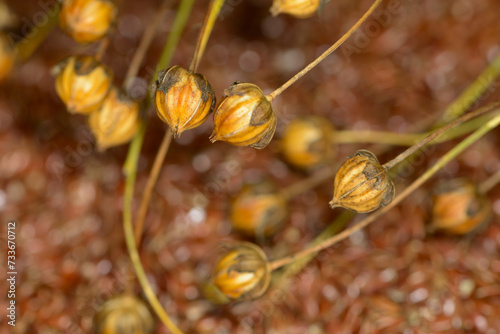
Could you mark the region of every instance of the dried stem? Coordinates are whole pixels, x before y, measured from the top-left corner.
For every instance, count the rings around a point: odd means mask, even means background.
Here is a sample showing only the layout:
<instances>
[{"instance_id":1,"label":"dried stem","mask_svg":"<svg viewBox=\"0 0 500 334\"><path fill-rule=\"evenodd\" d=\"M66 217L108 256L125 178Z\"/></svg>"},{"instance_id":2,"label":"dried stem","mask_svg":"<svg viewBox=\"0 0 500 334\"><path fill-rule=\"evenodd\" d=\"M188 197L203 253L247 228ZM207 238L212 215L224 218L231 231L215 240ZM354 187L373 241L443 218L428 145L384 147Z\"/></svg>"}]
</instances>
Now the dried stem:
<instances>
[{"instance_id":1,"label":"dried stem","mask_svg":"<svg viewBox=\"0 0 500 334\"><path fill-rule=\"evenodd\" d=\"M199 34L197 44L190 64L189 69L192 72L196 72L197 69L203 55L209 38L213 29L214 24L217 17L225 1L226 0L211 0L207 13L204 20L203 25Z\"/></svg>"},{"instance_id":2,"label":"dried stem","mask_svg":"<svg viewBox=\"0 0 500 334\"><path fill-rule=\"evenodd\" d=\"M95 58L99 61L101 61L109 45L110 39L110 34L109 34L103 38L99 44L99 45L96 52Z\"/></svg>"},{"instance_id":3,"label":"dried stem","mask_svg":"<svg viewBox=\"0 0 500 334\"><path fill-rule=\"evenodd\" d=\"M500 184L500 169L480 184L478 188L478 192L481 194L485 194L495 187L499 182Z\"/></svg>"},{"instance_id":4,"label":"dried stem","mask_svg":"<svg viewBox=\"0 0 500 334\"><path fill-rule=\"evenodd\" d=\"M270 262L270 266L271 270L275 270L307 256L316 253L337 243L345 239L354 233L362 229L377 219L390 210L423 184L448 163L467 148L474 143L491 130L500 125L500 116L497 116L492 119L469 136L444 155L438 161L416 180L412 184L406 188L394 199L392 203L367 217L357 224L328 239L313 246L281 259Z\"/></svg>"},{"instance_id":5,"label":"dried stem","mask_svg":"<svg viewBox=\"0 0 500 334\"><path fill-rule=\"evenodd\" d=\"M142 62L145 56L148 49L152 42L156 32L159 26L169 7L169 1L164 0L159 10L151 22L147 27L144 32L140 42L133 56L127 71L124 81L124 85L127 89L131 86L132 81L139 71Z\"/></svg>"},{"instance_id":6,"label":"dried stem","mask_svg":"<svg viewBox=\"0 0 500 334\"><path fill-rule=\"evenodd\" d=\"M163 164L172 140L173 135L170 127L165 134L160 147L158 150L152 169L149 175L146 187L144 191L136 221L135 234L137 244L140 244L141 237L146 216L153 189L157 181ZM194 72L196 70L205 49L205 47L216 19L225 0L212 0L206 15L198 40L196 49L189 69Z\"/></svg>"},{"instance_id":7,"label":"dried stem","mask_svg":"<svg viewBox=\"0 0 500 334\"><path fill-rule=\"evenodd\" d=\"M153 309L160 319L171 332L175 334L182 334L179 328L173 323L156 296L148 280L141 262L135 241L132 220L132 202L137 171L137 165L144 136L147 126L147 121L142 122L138 132L133 139L129 147L127 158L124 165L124 173L126 176L123 210L123 223L127 247L132 264L145 295ZM177 43L189 17L194 0L182 0L170 34L156 68L163 68L167 66L176 47ZM154 76L152 81L157 80Z\"/></svg>"},{"instance_id":8,"label":"dried stem","mask_svg":"<svg viewBox=\"0 0 500 334\"><path fill-rule=\"evenodd\" d=\"M454 121L439 129L434 132L423 139L419 142L408 149L390 161L384 164L384 168L388 170L404 160L441 135L450 129L455 127L460 124L471 119L479 116L498 108L500 105L500 101L497 101L478 109L474 111L464 115Z\"/></svg>"},{"instance_id":9,"label":"dried stem","mask_svg":"<svg viewBox=\"0 0 500 334\"><path fill-rule=\"evenodd\" d=\"M271 101L273 100L285 90L316 66L339 47L357 30L360 26L373 12L379 5L383 0L376 0L372 6L368 10L340 39L322 54L293 77L280 87L267 96L268 100Z\"/></svg>"}]
</instances>

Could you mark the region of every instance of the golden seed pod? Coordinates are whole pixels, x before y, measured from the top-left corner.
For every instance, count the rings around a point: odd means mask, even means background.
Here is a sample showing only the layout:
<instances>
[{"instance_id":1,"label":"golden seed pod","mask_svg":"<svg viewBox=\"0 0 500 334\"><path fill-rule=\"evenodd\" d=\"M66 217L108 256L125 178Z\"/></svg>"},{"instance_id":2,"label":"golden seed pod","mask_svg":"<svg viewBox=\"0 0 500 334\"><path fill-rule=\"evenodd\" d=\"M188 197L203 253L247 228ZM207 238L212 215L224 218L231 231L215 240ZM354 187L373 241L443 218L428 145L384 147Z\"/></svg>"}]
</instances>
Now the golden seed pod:
<instances>
[{"instance_id":1,"label":"golden seed pod","mask_svg":"<svg viewBox=\"0 0 500 334\"><path fill-rule=\"evenodd\" d=\"M471 181L459 179L441 183L436 189L432 199L432 210L431 229L437 230L456 235L463 235L475 230L484 223L491 217L491 207L489 202L485 196L479 194L475 185Z\"/></svg>"},{"instance_id":2,"label":"golden seed pod","mask_svg":"<svg viewBox=\"0 0 500 334\"><path fill-rule=\"evenodd\" d=\"M1 33L0 38L0 81L5 80L11 72L14 66L16 60L16 56L13 48L11 43L10 43L8 37Z\"/></svg>"},{"instance_id":3,"label":"golden seed pod","mask_svg":"<svg viewBox=\"0 0 500 334\"><path fill-rule=\"evenodd\" d=\"M102 104L101 108L91 113L89 117L89 125L96 139L98 149L102 151L110 147L120 145L125 143L132 139L138 129L140 124L139 111L139 104L120 91L114 86Z\"/></svg>"},{"instance_id":4,"label":"golden seed pod","mask_svg":"<svg viewBox=\"0 0 500 334\"><path fill-rule=\"evenodd\" d=\"M149 310L141 300L132 296L122 295L113 298L105 302L101 307L94 319L94 334L146 334L153 333L154 329L154 320Z\"/></svg>"},{"instance_id":5,"label":"golden seed pod","mask_svg":"<svg viewBox=\"0 0 500 334\"><path fill-rule=\"evenodd\" d=\"M112 85L113 73L109 68L91 56L71 56L60 64L55 70L59 72L56 79L56 91L70 113L88 114L93 111L98 109L109 92Z\"/></svg>"},{"instance_id":6,"label":"golden seed pod","mask_svg":"<svg viewBox=\"0 0 500 334\"><path fill-rule=\"evenodd\" d=\"M59 15L59 22L61 27L65 32L69 36L79 43L89 43L94 42L104 37L110 30L116 18L117 10L115 3L110 0L64 0Z\"/></svg>"},{"instance_id":7,"label":"golden seed pod","mask_svg":"<svg viewBox=\"0 0 500 334\"><path fill-rule=\"evenodd\" d=\"M270 236L276 232L283 224L287 216L288 210L286 198L283 195L274 185L268 182L262 182L255 184L248 184L243 186L232 202L230 208L230 220L233 228L249 236L266 237Z\"/></svg>"},{"instance_id":8,"label":"golden seed pod","mask_svg":"<svg viewBox=\"0 0 500 334\"><path fill-rule=\"evenodd\" d=\"M236 82L228 88L224 90L223 98L219 103L214 113L214 131L209 139L213 142L220 140L238 146L248 146L261 149L267 146L271 140L276 129L277 119L270 102L258 86L250 83L242 83Z\"/></svg>"},{"instance_id":9,"label":"golden seed pod","mask_svg":"<svg viewBox=\"0 0 500 334\"><path fill-rule=\"evenodd\" d=\"M287 124L281 144L282 148L282 152L285 160L295 167L307 170L312 169L324 163L331 162L335 154L335 147L332 143L334 128L326 118L318 116L305 116L296 118Z\"/></svg>"},{"instance_id":10,"label":"golden seed pod","mask_svg":"<svg viewBox=\"0 0 500 334\"><path fill-rule=\"evenodd\" d=\"M312 16L320 12L324 7L329 0L274 0L270 11L273 16L275 16L281 13L288 14L297 18L307 18Z\"/></svg>"},{"instance_id":11,"label":"golden seed pod","mask_svg":"<svg viewBox=\"0 0 500 334\"><path fill-rule=\"evenodd\" d=\"M205 77L198 73L193 73L184 69L177 65L159 72L158 79L152 88L154 96L155 107L159 118L170 126L173 132L174 137L178 137L183 131L195 128L199 126L208 118L209 114L214 109L216 100L214 91Z\"/></svg>"},{"instance_id":12,"label":"golden seed pod","mask_svg":"<svg viewBox=\"0 0 500 334\"><path fill-rule=\"evenodd\" d=\"M332 208L336 207L340 207L360 213L364 213L373 211L380 207L386 206L392 202L395 194L395 190L394 185L385 168L379 162L373 153L365 150L360 150L352 157L351 157L341 165L335 177L334 184L334 193L332 201L329 203Z\"/></svg>"},{"instance_id":13,"label":"golden seed pod","mask_svg":"<svg viewBox=\"0 0 500 334\"><path fill-rule=\"evenodd\" d=\"M225 304L234 301L243 301L257 298L264 294L270 284L271 273L266 255L261 248L254 244L246 242L241 242L228 249L219 259L217 263L212 276L209 281L204 287L205 296L214 303L219 304Z\"/></svg>"}]
</instances>

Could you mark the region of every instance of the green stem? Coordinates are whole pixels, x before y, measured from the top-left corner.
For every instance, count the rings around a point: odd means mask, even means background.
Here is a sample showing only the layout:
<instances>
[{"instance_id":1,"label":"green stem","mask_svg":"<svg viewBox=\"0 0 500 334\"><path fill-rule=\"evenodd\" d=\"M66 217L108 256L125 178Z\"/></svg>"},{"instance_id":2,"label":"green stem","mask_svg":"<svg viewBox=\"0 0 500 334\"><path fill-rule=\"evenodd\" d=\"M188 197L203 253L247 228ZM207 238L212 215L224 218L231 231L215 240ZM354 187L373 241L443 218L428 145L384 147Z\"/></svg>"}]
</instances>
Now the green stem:
<instances>
[{"instance_id":1,"label":"green stem","mask_svg":"<svg viewBox=\"0 0 500 334\"><path fill-rule=\"evenodd\" d=\"M457 145L443 156L431 167L427 170L409 186L402 191L393 201L392 203L367 217L357 224L326 240L321 242L314 246L309 247L290 256L274 261L270 262L270 268L274 270L308 256L312 255L345 239L354 233L364 228L390 210L423 184L433 176L438 171L442 168L471 145L500 124L500 115L497 115Z\"/></svg>"},{"instance_id":2,"label":"green stem","mask_svg":"<svg viewBox=\"0 0 500 334\"><path fill-rule=\"evenodd\" d=\"M475 80L446 110L443 117L443 123L447 123L460 116L468 110L485 92L487 90L500 74L500 53L492 62Z\"/></svg>"},{"instance_id":3,"label":"green stem","mask_svg":"<svg viewBox=\"0 0 500 334\"><path fill-rule=\"evenodd\" d=\"M55 5L50 11L45 14L46 22L42 24L38 25L31 30L29 34L16 44L16 52L21 61L26 61L40 45L46 38L58 22L58 16L60 9L60 5Z\"/></svg>"},{"instance_id":4,"label":"green stem","mask_svg":"<svg viewBox=\"0 0 500 334\"><path fill-rule=\"evenodd\" d=\"M124 166L124 173L126 176L123 210L123 224L128 252L135 271L142 288L151 306L160 319L171 332L175 334L183 334L180 330L172 321L157 298L147 278L138 253L137 245L135 241L132 222L132 202L137 171L137 166L142 145L147 126L147 120L145 120L130 145L126 160ZM161 69L167 67L170 62L175 49L189 17L194 0L182 0L170 34L163 51L160 59L157 65L157 69ZM156 72L151 81L155 81L157 76ZM150 98L146 102L146 108L149 106Z\"/></svg>"}]
</instances>

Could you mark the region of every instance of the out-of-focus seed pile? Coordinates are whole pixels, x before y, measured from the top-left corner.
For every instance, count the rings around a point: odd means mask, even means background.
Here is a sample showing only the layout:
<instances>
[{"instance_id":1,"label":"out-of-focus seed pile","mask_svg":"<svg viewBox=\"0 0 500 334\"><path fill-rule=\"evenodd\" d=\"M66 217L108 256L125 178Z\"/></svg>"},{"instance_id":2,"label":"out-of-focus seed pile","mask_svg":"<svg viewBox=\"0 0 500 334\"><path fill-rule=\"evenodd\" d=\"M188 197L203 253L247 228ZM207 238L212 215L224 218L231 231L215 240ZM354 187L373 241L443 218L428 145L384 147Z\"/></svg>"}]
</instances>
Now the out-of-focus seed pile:
<instances>
[{"instance_id":1,"label":"out-of-focus seed pile","mask_svg":"<svg viewBox=\"0 0 500 334\"><path fill-rule=\"evenodd\" d=\"M490 225L473 237L452 237L441 234L426 235L431 187L436 180L466 176L478 184L500 168L499 131L489 134L441 171L439 175L377 222L317 257L302 273L286 282L272 282L270 290L256 301L214 307L202 296L201 285L210 273L220 241L241 240L228 223L230 198L245 184L271 178L281 188L312 174L287 166L279 152L284 126L297 116L313 114L327 117L337 129L408 131L412 125L430 117L438 118L447 106L475 78L500 51L500 12L497 0L422 0L416 1L388 0L344 46L282 95L272 104L279 120L275 139L263 150L234 147L222 142L209 143L213 120L185 133L172 144L151 201L141 255L148 277L165 309L186 333L455 333L465 330L490 334L500 332L500 189L488 192L494 214ZM95 312L111 296L122 293L129 278L129 261L124 240L121 219L124 180L121 169L126 153L126 145L98 153L84 117L68 114L56 94L50 69L65 57L83 49L57 28L29 61L18 67L0 89L0 211L3 223L12 218L17 220L18 314L16 333L90 333ZM321 53L360 17L372 1L332 0L319 17L300 20L281 15L273 17L269 14L270 0L226 1L198 70L209 80L219 100L224 89L236 80L257 83L267 95ZM278 258L303 248L344 210L328 208L333 190L333 179L291 200L283 230L261 244L270 258ZM103 61L113 69L117 81L122 80L142 33L159 6L158 1L123 1L119 9L117 26ZM175 15L174 10L168 12L131 92L138 99L146 95L151 74ZM140 161L136 189L139 197L166 126L156 117L150 123ZM206 5L198 2L172 62L187 67ZM432 153L417 161L409 175L393 179L397 190L403 188L457 142L438 145ZM43 9L39 2L9 1L8 5L21 19L15 31L19 34ZM341 145L331 167L335 169L358 149L376 149L375 145ZM498 79L479 101L481 105L500 97ZM377 158L386 162L402 150L397 147ZM0 309L5 310L6 299L1 297ZM155 333L167 333L160 324ZM135 291L140 297L141 289L136 283ZM0 328L7 328L4 316Z\"/></svg>"}]
</instances>

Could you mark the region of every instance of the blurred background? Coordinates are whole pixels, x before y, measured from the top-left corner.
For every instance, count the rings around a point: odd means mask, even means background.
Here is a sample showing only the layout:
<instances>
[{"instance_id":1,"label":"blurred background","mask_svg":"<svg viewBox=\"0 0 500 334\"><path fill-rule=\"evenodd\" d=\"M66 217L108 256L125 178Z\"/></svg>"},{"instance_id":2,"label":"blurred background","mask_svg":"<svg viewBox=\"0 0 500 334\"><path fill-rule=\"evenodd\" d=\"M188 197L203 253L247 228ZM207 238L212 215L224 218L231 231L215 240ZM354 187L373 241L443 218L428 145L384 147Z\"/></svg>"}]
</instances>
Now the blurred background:
<instances>
[{"instance_id":1,"label":"blurred background","mask_svg":"<svg viewBox=\"0 0 500 334\"><path fill-rule=\"evenodd\" d=\"M439 118L447 107L500 53L500 2L496 0L387 0L355 35L325 61L277 98L273 104L279 120L274 141L262 151L207 140L214 126L211 117L202 127L186 132L173 142L152 197L140 256L159 299L181 329L188 333L500 333L500 226L500 189L488 192L493 217L488 226L472 236L462 237L425 233L429 220L429 191L437 181L465 176L478 184L500 169L500 136L496 129L444 168L433 179L375 223L324 253L288 282L285 293L273 293L274 287L259 300L216 307L204 298L200 286L209 275L221 242L250 239L234 233L228 220L229 201L244 184L270 178L280 187L288 186L318 171L303 172L284 162L279 145L286 124L299 115L320 115L330 120L336 129L409 132L416 123ZM95 53L96 45L78 45L56 27L33 55L0 84L0 206L2 245L6 245L6 221L16 220L17 318L15 329L7 325L5 316L0 317L1 333L91 333L96 312L105 301L124 292L131 278L121 219L124 181L122 167L127 151L127 144L98 153L84 117L69 114L56 94L51 69L68 55ZM198 71L206 76L220 99L223 90L235 81L253 82L269 94L325 50L356 22L373 2L365 0L331 0L320 15L305 19L270 15L271 0L227 0L218 19ZM328 208L334 187L332 178L290 200L285 226L273 237L258 242L272 259L301 250L345 210ZM118 22L102 61L114 70L116 84L120 85L144 30L160 6L160 1L122 1L119 5ZM178 0L172 2L129 94L135 98L144 98L157 61L176 14ZM139 163L134 204L136 210L151 166L166 127L155 115L149 125ZM18 36L24 36L50 1L7 1L13 20L3 29ZM208 2L197 1L171 63L188 67ZM457 140L440 145L415 163L413 171L393 180L399 192L456 144ZM382 150L381 144L347 144L337 146L337 155L328 167L335 169L358 149ZM500 81L495 81L475 105L481 106L500 98ZM404 150L394 146L377 158L384 163ZM9 301L2 289L0 309L5 310ZM133 292L141 298L141 287L135 282ZM168 333L159 322L154 333ZM365 215L357 215L350 224L359 221ZM0 262L5 264L5 246ZM0 279L5 282L4 264Z\"/></svg>"}]
</instances>

